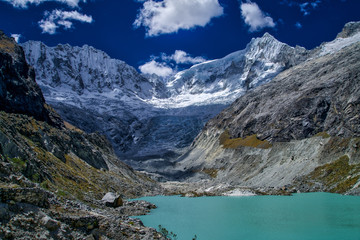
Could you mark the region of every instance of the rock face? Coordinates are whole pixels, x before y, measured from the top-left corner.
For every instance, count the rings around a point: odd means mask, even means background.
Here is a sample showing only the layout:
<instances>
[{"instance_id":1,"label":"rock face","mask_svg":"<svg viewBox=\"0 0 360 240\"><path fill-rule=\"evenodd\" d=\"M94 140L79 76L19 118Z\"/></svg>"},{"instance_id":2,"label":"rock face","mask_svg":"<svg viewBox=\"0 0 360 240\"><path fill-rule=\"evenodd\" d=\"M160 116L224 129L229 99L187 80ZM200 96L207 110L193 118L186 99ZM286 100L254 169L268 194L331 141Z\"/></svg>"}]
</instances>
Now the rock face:
<instances>
[{"instance_id":1,"label":"rock face","mask_svg":"<svg viewBox=\"0 0 360 240\"><path fill-rule=\"evenodd\" d=\"M101 192L92 191L99 198L105 189L101 185L105 183L110 186L116 185L119 191L123 192L125 196L129 194L133 196L140 194L140 192L130 194L137 184L134 182L149 184L155 186L153 182L136 172L120 161L115 155L111 146L105 137L95 133L87 134L67 123L64 124L63 120L46 104L41 91L35 81L34 71L27 65L22 48L15 43L13 39L1 34L0 39L0 60L3 64L0 73L1 94L0 98L2 111L0 113L0 153L5 160L9 158L16 165L16 169L26 177L39 183L49 181L53 187L62 188L67 190L71 189L80 194L85 186L89 189L93 187L97 188ZM104 173L110 170L115 174L112 178ZM96 169L106 171L103 173L96 171ZM149 189L144 186L138 189ZM87 171L87 176L81 176ZM72 165L78 166L73 170ZM69 176L72 180L66 181ZM79 190L74 186L78 184ZM92 179L86 179L90 175ZM50 166L45 165L52 162ZM74 185L73 180L76 180Z\"/></svg>"},{"instance_id":2,"label":"rock face","mask_svg":"<svg viewBox=\"0 0 360 240\"><path fill-rule=\"evenodd\" d=\"M360 40L359 33L352 33L350 38L339 38L314 50L314 55L306 61L280 73L269 83L261 86L249 92L235 101L231 106L207 123L202 132L198 135L189 152L183 156L178 166L184 173L183 177L191 180L208 179L212 181L252 187L286 187L293 186L302 191L323 191L355 193L359 186L358 181L360 177L360 158L358 148L360 133L360 127L359 116L360 90L358 82L360 78ZM331 174L332 170L339 171L338 175Z\"/></svg>"},{"instance_id":3,"label":"rock face","mask_svg":"<svg viewBox=\"0 0 360 240\"><path fill-rule=\"evenodd\" d=\"M87 134L76 128L67 124L65 129L58 129L51 126L44 122L38 121L31 117L25 115L11 114L0 112L0 141L2 152L2 161L7 162L11 166L10 170L2 175L4 181L11 181L10 176L12 171L24 176L29 179L42 185L46 188L53 191L58 191L70 198L79 198L90 201L93 199L101 199L106 192L113 191L119 192L125 197L133 197L138 196L158 190L157 184L120 161L115 155L111 146L105 137L95 133L91 134Z\"/></svg>"},{"instance_id":4,"label":"rock face","mask_svg":"<svg viewBox=\"0 0 360 240\"><path fill-rule=\"evenodd\" d=\"M42 189L38 188L2 188L0 194L1 203L2 202L7 202L11 201L25 203L31 204L42 208L49 208L50 205L49 200L52 197L50 193Z\"/></svg>"},{"instance_id":5,"label":"rock face","mask_svg":"<svg viewBox=\"0 0 360 240\"><path fill-rule=\"evenodd\" d=\"M360 87L357 85L360 75L358 70L360 66L359 44L356 44L337 54L331 54L306 62L281 73L272 82L249 93L232 104L229 108L207 123L205 129L215 127L222 129L228 129L231 137L236 138L257 134L259 139L274 142L281 142L293 140L298 140L310 137L320 132L326 132L332 136L351 137L360 135L359 105L360 101Z\"/></svg>"},{"instance_id":6,"label":"rock face","mask_svg":"<svg viewBox=\"0 0 360 240\"><path fill-rule=\"evenodd\" d=\"M29 63L34 66L38 79L39 84L43 91L46 99L66 120L88 132L98 131L105 134L110 140L118 156L137 169L169 176L166 168L173 165L177 157L183 153L203 127L206 121L218 114L222 109L247 91L269 81L281 71L299 63L310 57L312 53L300 47L294 48L278 41L268 33L262 37L252 40L245 49L231 54L223 58L196 65L173 76L164 82L153 76L142 76L131 67L119 60L113 59L101 51L88 46L74 47L67 45L59 45L55 47L49 47L39 42L30 41L23 44Z\"/></svg>"},{"instance_id":7,"label":"rock face","mask_svg":"<svg viewBox=\"0 0 360 240\"><path fill-rule=\"evenodd\" d=\"M88 134L64 121L46 104L41 91L35 81L33 71L26 63L22 50L11 38L0 35L0 87L1 91L0 100L1 104L0 119L0 239L43 239L47 238L62 239L155 239L164 239L156 230L144 227L140 221L130 224L131 220L127 214L132 212L137 213L144 208L127 210L126 214L115 212L110 209L102 210L101 198L106 192L113 191L118 192L123 197L129 198L151 194L160 194L162 190L157 183L123 163L117 158L108 140L103 136L97 133ZM121 205L122 199L118 196L115 200L115 206Z\"/></svg>"},{"instance_id":8,"label":"rock face","mask_svg":"<svg viewBox=\"0 0 360 240\"><path fill-rule=\"evenodd\" d=\"M346 24L343 29L337 36L337 38L347 38L352 36L360 32L360 22L350 22Z\"/></svg>"},{"instance_id":9,"label":"rock face","mask_svg":"<svg viewBox=\"0 0 360 240\"><path fill-rule=\"evenodd\" d=\"M50 107L45 104L45 100L41 92L41 90L35 81L35 73L33 68L29 66L26 62L24 53L21 47L17 45L14 39L7 37L4 33L0 32L0 91L0 110L25 114L36 117L36 119L46 121L53 125L62 126L62 122L59 117Z\"/></svg>"}]
</instances>

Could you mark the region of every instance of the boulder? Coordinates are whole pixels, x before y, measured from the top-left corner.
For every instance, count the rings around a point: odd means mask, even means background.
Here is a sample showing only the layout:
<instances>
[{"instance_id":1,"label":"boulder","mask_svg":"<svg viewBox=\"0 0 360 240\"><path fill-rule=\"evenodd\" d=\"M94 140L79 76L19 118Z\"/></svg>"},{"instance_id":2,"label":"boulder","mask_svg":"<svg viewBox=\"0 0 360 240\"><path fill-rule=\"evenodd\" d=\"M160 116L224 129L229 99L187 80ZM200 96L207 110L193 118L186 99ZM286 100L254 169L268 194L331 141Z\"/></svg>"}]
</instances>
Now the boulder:
<instances>
[{"instance_id":1,"label":"boulder","mask_svg":"<svg viewBox=\"0 0 360 240\"><path fill-rule=\"evenodd\" d=\"M112 192L109 192L105 194L105 195L102 199L106 206L110 207L114 207L115 208L123 205L123 201L121 197Z\"/></svg>"},{"instance_id":2,"label":"boulder","mask_svg":"<svg viewBox=\"0 0 360 240\"><path fill-rule=\"evenodd\" d=\"M41 223L50 231L54 231L58 229L59 229L60 225L60 222L53 219L48 216L44 216L41 220Z\"/></svg>"}]
</instances>

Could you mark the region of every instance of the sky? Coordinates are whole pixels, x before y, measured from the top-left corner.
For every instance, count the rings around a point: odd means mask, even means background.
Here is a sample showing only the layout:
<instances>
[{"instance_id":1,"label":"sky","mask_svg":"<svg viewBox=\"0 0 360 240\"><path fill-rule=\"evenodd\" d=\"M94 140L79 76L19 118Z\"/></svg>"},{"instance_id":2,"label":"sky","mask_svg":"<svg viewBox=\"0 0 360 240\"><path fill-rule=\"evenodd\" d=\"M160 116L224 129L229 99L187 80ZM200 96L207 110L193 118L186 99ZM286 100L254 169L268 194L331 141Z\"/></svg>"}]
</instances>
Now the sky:
<instances>
[{"instance_id":1,"label":"sky","mask_svg":"<svg viewBox=\"0 0 360 240\"><path fill-rule=\"evenodd\" d=\"M141 72L166 77L192 65L206 61L223 57L230 53L245 48L252 38L261 37L266 31L280 41L292 46L299 45L311 50L323 42L333 40L347 21L360 21L360 0L176 0L0 0L0 30L14 37L19 43L31 40L43 41L47 46L54 46L67 43L75 46L90 45L107 53L113 58L121 59Z\"/></svg>"}]
</instances>

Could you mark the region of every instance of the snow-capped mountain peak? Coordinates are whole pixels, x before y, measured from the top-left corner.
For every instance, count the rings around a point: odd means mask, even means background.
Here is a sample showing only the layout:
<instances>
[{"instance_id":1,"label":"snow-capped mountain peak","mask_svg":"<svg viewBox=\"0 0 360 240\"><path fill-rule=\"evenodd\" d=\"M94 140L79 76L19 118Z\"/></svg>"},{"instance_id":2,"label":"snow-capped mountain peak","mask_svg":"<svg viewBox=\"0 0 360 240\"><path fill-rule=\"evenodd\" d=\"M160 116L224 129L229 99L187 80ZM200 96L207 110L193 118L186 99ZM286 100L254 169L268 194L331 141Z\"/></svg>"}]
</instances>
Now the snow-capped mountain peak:
<instances>
[{"instance_id":1,"label":"snow-capped mountain peak","mask_svg":"<svg viewBox=\"0 0 360 240\"><path fill-rule=\"evenodd\" d=\"M280 42L267 32L260 38L253 38L244 50L237 51L228 55L223 58L209 61L192 66L191 68L180 72L168 80L167 84L170 94L170 98L160 100L156 98L151 99L148 102L161 108L168 108L185 107L193 105L206 105L210 103L217 104L226 104L230 103L243 94L247 89L252 88L269 81L281 71L304 60L309 52L303 48L294 48Z\"/></svg>"},{"instance_id":2,"label":"snow-capped mountain peak","mask_svg":"<svg viewBox=\"0 0 360 240\"><path fill-rule=\"evenodd\" d=\"M29 63L35 67L40 85L52 88L60 88L65 91L74 91L79 94L83 94L87 92L96 93L112 93L119 91L126 95L135 95L140 98L146 99L152 97L155 91L154 85L141 75L132 67L120 60L110 58L106 53L87 45L80 47L60 44L54 47L48 47L41 42L29 41L22 45L26 53Z\"/></svg>"}]
</instances>

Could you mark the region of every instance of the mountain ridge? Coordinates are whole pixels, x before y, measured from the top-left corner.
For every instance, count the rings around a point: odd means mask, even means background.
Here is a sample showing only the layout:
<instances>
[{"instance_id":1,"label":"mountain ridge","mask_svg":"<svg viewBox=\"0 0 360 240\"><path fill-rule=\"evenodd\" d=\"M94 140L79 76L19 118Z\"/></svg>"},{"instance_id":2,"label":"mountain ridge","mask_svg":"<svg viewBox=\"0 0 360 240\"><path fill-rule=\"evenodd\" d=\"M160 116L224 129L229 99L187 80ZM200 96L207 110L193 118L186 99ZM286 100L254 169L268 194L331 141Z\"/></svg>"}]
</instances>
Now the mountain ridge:
<instances>
[{"instance_id":1,"label":"mountain ridge","mask_svg":"<svg viewBox=\"0 0 360 240\"><path fill-rule=\"evenodd\" d=\"M358 86L359 75L360 41L357 33L352 35L355 41L349 45L347 39L339 40L344 42L344 46L323 54L321 50L328 44L340 43L337 39L314 50L316 55L301 63L280 73L270 82L252 90L238 99L214 118L209 121L195 140L187 153L183 155L175 168L184 174L179 179L201 184L203 190L217 184L229 184L234 188L242 185L264 191L277 192L285 190L292 192L324 191L359 195L360 164L359 147L359 102L360 90Z\"/></svg>"},{"instance_id":2,"label":"mountain ridge","mask_svg":"<svg viewBox=\"0 0 360 240\"><path fill-rule=\"evenodd\" d=\"M345 39L340 37L331 42L324 43L317 48L310 50L297 46L292 47L280 42L266 32L261 38L253 38L245 49L233 53L222 58L195 65L189 69L181 71L166 81L155 78L148 79L135 73L127 78L128 84L111 88L104 87L97 90L96 81L106 81L106 76L120 76L115 67L116 72L103 72L104 80L100 74L84 79L85 85L92 84L89 90L81 91L71 88L51 87L51 82L57 77L49 78L47 74L54 72L43 64L37 64L40 54L31 53L31 44L24 44L27 58L34 64L39 78L39 84L43 90L48 102L69 122L80 127L87 132L97 131L106 135L110 140L118 156L136 169L169 176L167 172L187 150L206 122L243 94L271 81L277 75L287 69L320 56L333 53L357 40L359 35L354 34L354 30L346 30L347 28L356 29L356 23L347 25L343 31L350 32ZM43 55L47 57L48 65L53 66L56 61L65 66L67 61L55 56L72 56L68 51L54 51L55 47L51 48L44 46ZM56 69L60 77L75 75L89 76L89 72L97 72L82 65L74 65L75 73L69 68ZM135 86L138 81L142 82L147 95L139 95L125 86ZM66 78L59 83L72 84L78 85L76 79ZM100 54L94 59L101 62L105 53L99 50ZM108 56L104 61L113 61ZM125 67L135 71L131 66ZM33 51L39 51L36 46ZM45 80L40 78L44 74Z\"/></svg>"}]
</instances>

